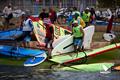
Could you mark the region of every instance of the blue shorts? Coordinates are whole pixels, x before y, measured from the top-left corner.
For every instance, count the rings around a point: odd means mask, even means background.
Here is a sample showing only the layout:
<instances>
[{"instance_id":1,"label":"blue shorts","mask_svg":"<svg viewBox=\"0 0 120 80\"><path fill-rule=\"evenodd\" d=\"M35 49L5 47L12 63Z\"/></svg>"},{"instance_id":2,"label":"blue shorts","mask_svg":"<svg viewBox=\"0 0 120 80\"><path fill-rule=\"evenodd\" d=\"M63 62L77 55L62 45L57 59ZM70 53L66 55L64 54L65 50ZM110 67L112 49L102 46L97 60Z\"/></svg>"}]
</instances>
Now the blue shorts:
<instances>
[{"instance_id":1,"label":"blue shorts","mask_svg":"<svg viewBox=\"0 0 120 80\"><path fill-rule=\"evenodd\" d=\"M82 45L82 39L75 39L73 40L74 46L78 46L81 47Z\"/></svg>"},{"instance_id":2,"label":"blue shorts","mask_svg":"<svg viewBox=\"0 0 120 80\"><path fill-rule=\"evenodd\" d=\"M17 42L21 41L28 42L31 40L31 34L30 36L31 31L23 31L23 34L15 40L19 41Z\"/></svg>"}]
</instances>

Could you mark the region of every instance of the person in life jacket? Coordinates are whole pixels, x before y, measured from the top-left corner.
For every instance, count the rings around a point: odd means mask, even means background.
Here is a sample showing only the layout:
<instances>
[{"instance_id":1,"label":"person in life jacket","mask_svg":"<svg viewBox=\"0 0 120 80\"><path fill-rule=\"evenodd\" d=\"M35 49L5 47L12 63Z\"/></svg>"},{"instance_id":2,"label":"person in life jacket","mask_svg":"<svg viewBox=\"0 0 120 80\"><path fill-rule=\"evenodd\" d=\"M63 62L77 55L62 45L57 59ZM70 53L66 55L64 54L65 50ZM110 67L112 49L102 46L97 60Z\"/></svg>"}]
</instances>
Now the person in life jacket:
<instances>
[{"instance_id":1,"label":"person in life jacket","mask_svg":"<svg viewBox=\"0 0 120 80\"><path fill-rule=\"evenodd\" d=\"M81 51L83 49L81 48L82 46L84 36L84 32L81 26L82 25L78 25L78 21L75 20L73 23L73 27L72 31L73 37L74 48L75 52L77 51Z\"/></svg>"},{"instance_id":2,"label":"person in life jacket","mask_svg":"<svg viewBox=\"0 0 120 80\"><path fill-rule=\"evenodd\" d=\"M28 47L28 43L31 39L31 35L34 27L33 26L32 20L29 18L31 16L27 14L22 14L21 19L21 23L20 27L23 32L23 34L17 38L15 39L18 41L23 41L23 45L25 48L26 44ZM27 45L26 43L27 41Z\"/></svg>"},{"instance_id":3,"label":"person in life jacket","mask_svg":"<svg viewBox=\"0 0 120 80\"><path fill-rule=\"evenodd\" d=\"M70 25L72 25L72 24L75 20L78 21L78 25L81 25L83 29L85 27L85 23L82 18L78 15L76 16L77 15L73 15L73 19L70 21Z\"/></svg>"},{"instance_id":4,"label":"person in life jacket","mask_svg":"<svg viewBox=\"0 0 120 80\"><path fill-rule=\"evenodd\" d=\"M86 11L83 11L82 15L81 13L82 18L84 21L86 25L85 27L88 27L90 24L90 20L91 14L88 7L84 10Z\"/></svg>"}]
</instances>

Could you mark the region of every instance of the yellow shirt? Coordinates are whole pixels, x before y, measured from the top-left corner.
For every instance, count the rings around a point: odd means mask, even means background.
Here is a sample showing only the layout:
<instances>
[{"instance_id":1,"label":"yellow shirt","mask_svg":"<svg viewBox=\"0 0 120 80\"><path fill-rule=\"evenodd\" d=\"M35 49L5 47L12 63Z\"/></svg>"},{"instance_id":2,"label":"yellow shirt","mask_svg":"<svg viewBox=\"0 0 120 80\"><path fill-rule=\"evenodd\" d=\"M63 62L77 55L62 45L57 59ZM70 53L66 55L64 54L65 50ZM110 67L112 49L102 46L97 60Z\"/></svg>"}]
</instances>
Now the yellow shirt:
<instances>
[{"instance_id":1,"label":"yellow shirt","mask_svg":"<svg viewBox=\"0 0 120 80\"><path fill-rule=\"evenodd\" d=\"M78 17L77 20L81 22L78 24L82 26L83 29L86 25L82 18L80 17Z\"/></svg>"}]
</instances>

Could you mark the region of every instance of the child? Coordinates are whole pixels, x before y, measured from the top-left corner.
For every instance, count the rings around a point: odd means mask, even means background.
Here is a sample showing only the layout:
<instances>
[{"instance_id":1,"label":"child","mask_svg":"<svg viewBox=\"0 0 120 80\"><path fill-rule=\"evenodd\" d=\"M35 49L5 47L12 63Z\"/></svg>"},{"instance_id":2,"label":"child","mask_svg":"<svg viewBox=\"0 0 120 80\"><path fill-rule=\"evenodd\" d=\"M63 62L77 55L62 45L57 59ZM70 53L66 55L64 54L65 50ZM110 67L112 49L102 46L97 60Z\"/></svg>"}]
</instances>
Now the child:
<instances>
[{"instance_id":1,"label":"child","mask_svg":"<svg viewBox=\"0 0 120 80\"><path fill-rule=\"evenodd\" d=\"M73 27L72 32L74 37L73 41L74 45L74 48L75 52L79 50L79 51L83 50L81 48L84 36L84 32L81 26L79 24L78 26L78 21L74 21L73 23Z\"/></svg>"}]
</instances>

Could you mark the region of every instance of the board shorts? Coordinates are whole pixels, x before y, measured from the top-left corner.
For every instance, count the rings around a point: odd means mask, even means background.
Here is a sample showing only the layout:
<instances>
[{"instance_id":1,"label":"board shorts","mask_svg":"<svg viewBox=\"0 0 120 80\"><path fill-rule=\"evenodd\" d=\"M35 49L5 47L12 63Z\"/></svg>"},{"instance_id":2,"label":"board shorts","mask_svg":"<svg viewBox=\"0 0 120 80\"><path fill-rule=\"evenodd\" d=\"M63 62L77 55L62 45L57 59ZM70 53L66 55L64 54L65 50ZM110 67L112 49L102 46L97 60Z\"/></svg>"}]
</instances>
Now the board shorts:
<instances>
[{"instance_id":1,"label":"board shorts","mask_svg":"<svg viewBox=\"0 0 120 80\"><path fill-rule=\"evenodd\" d=\"M47 36L45 39L45 43L48 44L52 39L51 38L47 38Z\"/></svg>"},{"instance_id":2,"label":"board shorts","mask_svg":"<svg viewBox=\"0 0 120 80\"><path fill-rule=\"evenodd\" d=\"M46 45L45 46L47 49L48 45L49 43L50 45L50 47L53 48L52 45L52 38L47 38L46 36L45 41Z\"/></svg>"},{"instance_id":3,"label":"board shorts","mask_svg":"<svg viewBox=\"0 0 120 80\"><path fill-rule=\"evenodd\" d=\"M30 31L23 31L23 34L15 40L19 42L22 41L29 42L31 37L30 33L32 32ZM28 39L29 37L29 41Z\"/></svg>"},{"instance_id":4,"label":"board shorts","mask_svg":"<svg viewBox=\"0 0 120 80\"><path fill-rule=\"evenodd\" d=\"M73 40L74 46L78 46L81 47L82 45L82 39L75 39Z\"/></svg>"}]
</instances>

